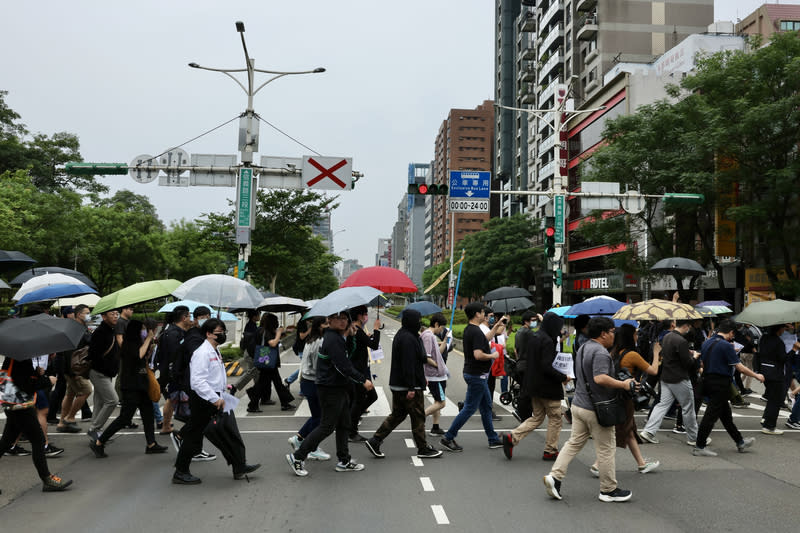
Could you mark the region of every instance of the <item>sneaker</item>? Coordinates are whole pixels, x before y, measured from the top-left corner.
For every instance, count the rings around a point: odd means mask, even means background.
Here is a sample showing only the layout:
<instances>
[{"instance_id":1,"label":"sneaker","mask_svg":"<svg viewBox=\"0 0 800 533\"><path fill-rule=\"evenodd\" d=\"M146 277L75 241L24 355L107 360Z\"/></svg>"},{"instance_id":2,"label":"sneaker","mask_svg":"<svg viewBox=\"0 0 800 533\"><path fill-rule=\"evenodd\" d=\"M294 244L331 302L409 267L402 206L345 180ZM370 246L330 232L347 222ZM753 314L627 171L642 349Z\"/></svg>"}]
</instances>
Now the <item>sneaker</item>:
<instances>
[{"instance_id":1,"label":"sneaker","mask_svg":"<svg viewBox=\"0 0 800 533\"><path fill-rule=\"evenodd\" d=\"M438 450L427 444L426 447L418 450L417 457L422 458L437 458L442 456L443 452L440 450Z\"/></svg>"},{"instance_id":2,"label":"sneaker","mask_svg":"<svg viewBox=\"0 0 800 533\"><path fill-rule=\"evenodd\" d=\"M548 495L555 499L561 500L562 498L560 493L561 485L561 481L549 474L544 476L543 481Z\"/></svg>"},{"instance_id":3,"label":"sneaker","mask_svg":"<svg viewBox=\"0 0 800 533\"><path fill-rule=\"evenodd\" d=\"M504 446L502 441L498 440L494 441L489 441L488 446L491 449L503 448Z\"/></svg>"},{"instance_id":4,"label":"sneaker","mask_svg":"<svg viewBox=\"0 0 800 533\"><path fill-rule=\"evenodd\" d=\"M304 462L299 460L295 459L293 454L290 453L285 456L287 461L297 476L303 477L308 475L308 472L304 468Z\"/></svg>"},{"instance_id":5,"label":"sneaker","mask_svg":"<svg viewBox=\"0 0 800 533\"><path fill-rule=\"evenodd\" d=\"M430 434L436 436L440 436L445 434L444 430L437 426L438 427L434 427L430 430Z\"/></svg>"},{"instance_id":6,"label":"sneaker","mask_svg":"<svg viewBox=\"0 0 800 533\"><path fill-rule=\"evenodd\" d=\"M285 404L281 405L281 411L289 411L297 408L296 407L294 404L288 403L289 404Z\"/></svg>"},{"instance_id":7,"label":"sneaker","mask_svg":"<svg viewBox=\"0 0 800 533\"><path fill-rule=\"evenodd\" d=\"M18 445L15 445L7 450L6 454L13 456L27 456L32 455L30 451Z\"/></svg>"},{"instance_id":8,"label":"sneaker","mask_svg":"<svg viewBox=\"0 0 800 533\"><path fill-rule=\"evenodd\" d=\"M694 447L696 447L696 441L691 441L687 440L687 445ZM710 445L712 441L712 439L711 437L707 437L706 442L706 446Z\"/></svg>"},{"instance_id":9,"label":"sneaker","mask_svg":"<svg viewBox=\"0 0 800 533\"><path fill-rule=\"evenodd\" d=\"M246 478L248 474L253 472L257 470L261 467L261 464L255 464L251 465L245 464L239 468L234 470L233 475L234 480L240 480Z\"/></svg>"},{"instance_id":10,"label":"sneaker","mask_svg":"<svg viewBox=\"0 0 800 533\"><path fill-rule=\"evenodd\" d=\"M51 443L44 447L45 456L49 458L55 457L63 453L64 449L56 446Z\"/></svg>"},{"instance_id":11,"label":"sneaker","mask_svg":"<svg viewBox=\"0 0 800 533\"><path fill-rule=\"evenodd\" d=\"M719 454L707 448L700 448L694 447L691 453L695 456L715 457Z\"/></svg>"},{"instance_id":12,"label":"sneaker","mask_svg":"<svg viewBox=\"0 0 800 533\"><path fill-rule=\"evenodd\" d=\"M749 388L743 388L741 392L742 395L748 395L753 393L753 390Z\"/></svg>"},{"instance_id":13,"label":"sneaker","mask_svg":"<svg viewBox=\"0 0 800 533\"><path fill-rule=\"evenodd\" d=\"M765 401L763 402L768 402L768 398L764 395L763 394L760 396L760 400Z\"/></svg>"},{"instance_id":14,"label":"sneaker","mask_svg":"<svg viewBox=\"0 0 800 533\"><path fill-rule=\"evenodd\" d=\"M348 438L348 442L353 443L357 443L366 442L368 439L357 433L356 434L350 435Z\"/></svg>"},{"instance_id":15,"label":"sneaker","mask_svg":"<svg viewBox=\"0 0 800 533\"><path fill-rule=\"evenodd\" d=\"M95 440L95 442L90 442L89 447L93 452L96 458L107 458L108 456L104 450L104 445L97 445Z\"/></svg>"},{"instance_id":16,"label":"sneaker","mask_svg":"<svg viewBox=\"0 0 800 533\"><path fill-rule=\"evenodd\" d=\"M503 446L503 450L504 454L507 459L511 460L513 455L513 447L514 447L512 438L510 434L506 433L501 436Z\"/></svg>"},{"instance_id":17,"label":"sneaker","mask_svg":"<svg viewBox=\"0 0 800 533\"><path fill-rule=\"evenodd\" d=\"M735 408L739 409L748 408L750 404L750 403L746 401L742 401L742 402L733 403L732 401L731 405L734 409Z\"/></svg>"},{"instance_id":18,"label":"sneaker","mask_svg":"<svg viewBox=\"0 0 800 533\"><path fill-rule=\"evenodd\" d=\"M173 475L172 482L174 484L185 484L183 485L200 484L202 480L188 472L180 472L176 470Z\"/></svg>"},{"instance_id":19,"label":"sneaker","mask_svg":"<svg viewBox=\"0 0 800 533\"><path fill-rule=\"evenodd\" d=\"M686 432L686 430L684 426L680 425L676 425L673 429L673 433L678 434L685 434Z\"/></svg>"},{"instance_id":20,"label":"sneaker","mask_svg":"<svg viewBox=\"0 0 800 533\"><path fill-rule=\"evenodd\" d=\"M659 444L659 440L655 438L655 436L646 431L640 431L639 436L645 441L654 444Z\"/></svg>"},{"instance_id":21,"label":"sneaker","mask_svg":"<svg viewBox=\"0 0 800 533\"><path fill-rule=\"evenodd\" d=\"M160 445L157 443L155 443L151 446L146 447L146 449L145 453L148 454L159 454L164 453L168 450L167 446Z\"/></svg>"},{"instance_id":22,"label":"sneaker","mask_svg":"<svg viewBox=\"0 0 800 533\"><path fill-rule=\"evenodd\" d=\"M351 472L364 470L365 466L361 464L355 462L351 459L348 463L340 462L336 464L335 469L338 472Z\"/></svg>"},{"instance_id":23,"label":"sneaker","mask_svg":"<svg viewBox=\"0 0 800 533\"><path fill-rule=\"evenodd\" d=\"M557 451L555 452L544 452L542 458L542 460L547 461L555 461L560 453Z\"/></svg>"},{"instance_id":24,"label":"sneaker","mask_svg":"<svg viewBox=\"0 0 800 533\"><path fill-rule=\"evenodd\" d=\"M59 423L59 419L57 418L47 418L47 424L50 425L56 425Z\"/></svg>"},{"instance_id":25,"label":"sneaker","mask_svg":"<svg viewBox=\"0 0 800 533\"><path fill-rule=\"evenodd\" d=\"M137 423L135 423L131 422L131 423L125 426L125 429L136 429L139 427Z\"/></svg>"},{"instance_id":26,"label":"sneaker","mask_svg":"<svg viewBox=\"0 0 800 533\"><path fill-rule=\"evenodd\" d=\"M319 447L313 451L308 453L307 459L311 460L324 461L330 460L331 456L320 448Z\"/></svg>"},{"instance_id":27,"label":"sneaker","mask_svg":"<svg viewBox=\"0 0 800 533\"><path fill-rule=\"evenodd\" d=\"M217 456L202 449L201 452L197 454L192 457L192 462L204 462L216 460Z\"/></svg>"},{"instance_id":28,"label":"sneaker","mask_svg":"<svg viewBox=\"0 0 800 533\"><path fill-rule=\"evenodd\" d=\"M182 444L182 440L183 440L178 432L173 432L170 434L170 438L177 453L178 452L179 452Z\"/></svg>"},{"instance_id":29,"label":"sneaker","mask_svg":"<svg viewBox=\"0 0 800 533\"><path fill-rule=\"evenodd\" d=\"M100 433L99 431L94 430L90 430L88 431L87 432L87 436L90 441L93 442L99 439Z\"/></svg>"},{"instance_id":30,"label":"sneaker","mask_svg":"<svg viewBox=\"0 0 800 533\"><path fill-rule=\"evenodd\" d=\"M446 438L442 438L440 441L440 444L450 451L453 452L459 452L463 451L463 447L457 444L455 440L450 440Z\"/></svg>"},{"instance_id":31,"label":"sneaker","mask_svg":"<svg viewBox=\"0 0 800 533\"><path fill-rule=\"evenodd\" d=\"M791 420L787 420L785 424L786 426L787 427L791 429L800 430L800 422L795 422L790 419Z\"/></svg>"},{"instance_id":32,"label":"sneaker","mask_svg":"<svg viewBox=\"0 0 800 533\"><path fill-rule=\"evenodd\" d=\"M605 502L624 502L630 500L632 496L632 492L629 490L621 489L618 487L612 491L606 492L601 492L599 496L599 500Z\"/></svg>"},{"instance_id":33,"label":"sneaker","mask_svg":"<svg viewBox=\"0 0 800 533\"><path fill-rule=\"evenodd\" d=\"M459 411L463 410L464 404L464 402L463 401L459 401L458 403L457 401L457 406Z\"/></svg>"},{"instance_id":34,"label":"sneaker","mask_svg":"<svg viewBox=\"0 0 800 533\"><path fill-rule=\"evenodd\" d=\"M372 455L377 458L384 458L385 454L380 451L380 443L375 437L365 440L365 445Z\"/></svg>"},{"instance_id":35,"label":"sneaker","mask_svg":"<svg viewBox=\"0 0 800 533\"><path fill-rule=\"evenodd\" d=\"M56 427L56 431L58 432L65 433L77 433L81 432L81 429L75 425L64 425L62 426L60 425Z\"/></svg>"},{"instance_id":36,"label":"sneaker","mask_svg":"<svg viewBox=\"0 0 800 533\"><path fill-rule=\"evenodd\" d=\"M737 448L738 452L743 453L745 452L745 450L753 445L755 441L755 437L747 437L749 438L745 438L739 443L737 443Z\"/></svg>"},{"instance_id":37,"label":"sneaker","mask_svg":"<svg viewBox=\"0 0 800 533\"><path fill-rule=\"evenodd\" d=\"M599 470L595 465L591 465L589 469L592 476L596 478L599 478L600 475Z\"/></svg>"},{"instance_id":38,"label":"sneaker","mask_svg":"<svg viewBox=\"0 0 800 533\"><path fill-rule=\"evenodd\" d=\"M762 427L761 432L761 433L769 435L782 435L784 432L781 430L774 428Z\"/></svg>"},{"instance_id":39,"label":"sneaker","mask_svg":"<svg viewBox=\"0 0 800 533\"><path fill-rule=\"evenodd\" d=\"M301 439L297 436L299 435L294 435L288 439L288 442L293 452L294 452L298 451L301 445Z\"/></svg>"},{"instance_id":40,"label":"sneaker","mask_svg":"<svg viewBox=\"0 0 800 533\"><path fill-rule=\"evenodd\" d=\"M645 474L651 472L655 470L660 466L660 462L656 460L652 460L645 458L645 464L637 467L640 474Z\"/></svg>"},{"instance_id":41,"label":"sneaker","mask_svg":"<svg viewBox=\"0 0 800 533\"><path fill-rule=\"evenodd\" d=\"M56 492L63 491L74 482L71 480L66 480L66 481L59 477L54 475L50 475L47 479L43 480L42 492Z\"/></svg>"}]
</instances>

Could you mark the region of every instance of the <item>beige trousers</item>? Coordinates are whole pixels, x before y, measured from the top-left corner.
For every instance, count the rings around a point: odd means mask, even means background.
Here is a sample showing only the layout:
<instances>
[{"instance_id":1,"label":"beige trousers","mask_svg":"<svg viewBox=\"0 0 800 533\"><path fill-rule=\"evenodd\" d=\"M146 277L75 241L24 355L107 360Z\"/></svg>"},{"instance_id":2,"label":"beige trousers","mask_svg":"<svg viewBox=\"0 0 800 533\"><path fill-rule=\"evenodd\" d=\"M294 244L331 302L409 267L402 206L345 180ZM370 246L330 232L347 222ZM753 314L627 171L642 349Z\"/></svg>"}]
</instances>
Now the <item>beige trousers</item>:
<instances>
[{"instance_id":1,"label":"beige trousers","mask_svg":"<svg viewBox=\"0 0 800 533\"><path fill-rule=\"evenodd\" d=\"M532 416L525 420L511 432L512 442L515 446L531 432L541 426L547 415L548 421L544 451L548 453L554 453L558 451L558 440L562 425L561 401L534 397L531 399L532 407Z\"/></svg>"}]
</instances>

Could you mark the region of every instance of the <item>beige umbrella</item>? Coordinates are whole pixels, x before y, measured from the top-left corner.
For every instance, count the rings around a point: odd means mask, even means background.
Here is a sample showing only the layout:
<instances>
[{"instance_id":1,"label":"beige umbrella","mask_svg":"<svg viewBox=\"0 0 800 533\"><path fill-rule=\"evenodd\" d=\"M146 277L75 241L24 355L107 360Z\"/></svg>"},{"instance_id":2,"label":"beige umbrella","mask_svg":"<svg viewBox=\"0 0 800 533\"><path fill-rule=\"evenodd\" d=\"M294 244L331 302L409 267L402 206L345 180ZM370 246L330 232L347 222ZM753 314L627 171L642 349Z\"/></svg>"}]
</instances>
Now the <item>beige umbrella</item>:
<instances>
[{"instance_id":1,"label":"beige umbrella","mask_svg":"<svg viewBox=\"0 0 800 533\"><path fill-rule=\"evenodd\" d=\"M690 305L684 304L658 299L653 299L626 305L622 307L611 318L623 320L664 320L668 319L677 320L686 320L703 319L702 315Z\"/></svg>"},{"instance_id":2,"label":"beige umbrella","mask_svg":"<svg viewBox=\"0 0 800 533\"><path fill-rule=\"evenodd\" d=\"M101 297L96 294L87 294L82 296L61 298L55 301L52 307L76 306L82 304L92 308L97 304Z\"/></svg>"}]
</instances>

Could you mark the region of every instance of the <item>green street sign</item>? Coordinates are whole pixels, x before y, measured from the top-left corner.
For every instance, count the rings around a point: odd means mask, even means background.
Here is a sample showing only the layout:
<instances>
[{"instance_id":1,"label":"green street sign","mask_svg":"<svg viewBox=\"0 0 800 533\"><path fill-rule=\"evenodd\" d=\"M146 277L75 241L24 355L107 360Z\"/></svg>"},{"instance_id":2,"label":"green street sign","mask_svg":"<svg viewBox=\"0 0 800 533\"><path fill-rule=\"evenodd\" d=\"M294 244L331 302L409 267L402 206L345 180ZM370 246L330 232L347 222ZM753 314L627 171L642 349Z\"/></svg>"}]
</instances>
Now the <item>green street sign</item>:
<instances>
[{"instance_id":1,"label":"green street sign","mask_svg":"<svg viewBox=\"0 0 800 533\"><path fill-rule=\"evenodd\" d=\"M250 227L251 225L252 186L253 168L241 168L239 172L239 177L237 195L237 226L242 227Z\"/></svg>"},{"instance_id":2,"label":"green street sign","mask_svg":"<svg viewBox=\"0 0 800 533\"><path fill-rule=\"evenodd\" d=\"M124 175L128 173L128 165L125 163L103 163L81 162L69 162L65 164L65 172L69 175L87 176L96 175Z\"/></svg>"},{"instance_id":3,"label":"green street sign","mask_svg":"<svg viewBox=\"0 0 800 533\"><path fill-rule=\"evenodd\" d=\"M554 239L556 244L564 244L565 240L565 195L554 195L554 209L555 227Z\"/></svg>"}]
</instances>

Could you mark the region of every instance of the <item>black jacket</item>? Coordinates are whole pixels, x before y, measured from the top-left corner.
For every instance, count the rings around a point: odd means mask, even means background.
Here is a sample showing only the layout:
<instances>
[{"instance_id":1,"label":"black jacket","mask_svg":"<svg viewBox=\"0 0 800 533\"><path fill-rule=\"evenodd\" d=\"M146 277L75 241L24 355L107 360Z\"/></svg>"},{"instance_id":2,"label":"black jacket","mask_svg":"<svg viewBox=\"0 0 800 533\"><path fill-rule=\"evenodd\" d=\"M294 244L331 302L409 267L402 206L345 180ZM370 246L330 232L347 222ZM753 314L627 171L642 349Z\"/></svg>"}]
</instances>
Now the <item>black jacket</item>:
<instances>
[{"instance_id":1,"label":"black jacket","mask_svg":"<svg viewBox=\"0 0 800 533\"><path fill-rule=\"evenodd\" d=\"M329 329L325 331L317 362L316 385L326 387L349 387L354 383L364 384L366 377L354 368L349 358L344 337L335 331Z\"/></svg>"},{"instance_id":2,"label":"black jacket","mask_svg":"<svg viewBox=\"0 0 800 533\"><path fill-rule=\"evenodd\" d=\"M783 340L773 333L767 333L761 337L754 365L757 371L764 375L765 381L784 381L786 361L788 357Z\"/></svg>"},{"instance_id":3,"label":"black jacket","mask_svg":"<svg viewBox=\"0 0 800 533\"><path fill-rule=\"evenodd\" d=\"M662 359L661 370L661 380L667 383L677 383L690 378L692 373L695 373L700 361L696 360L689 351L689 343L681 334L676 331L671 331L662 339L662 349L660 355Z\"/></svg>"},{"instance_id":4,"label":"black jacket","mask_svg":"<svg viewBox=\"0 0 800 533\"><path fill-rule=\"evenodd\" d=\"M202 345L206 338L200 327L192 327L186 332L176 353L175 358L171 365L169 375L169 393L179 390L189 393L190 389L189 379L190 377L190 372L189 368L192 355L196 349Z\"/></svg>"},{"instance_id":5,"label":"black jacket","mask_svg":"<svg viewBox=\"0 0 800 533\"><path fill-rule=\"evenodd\" d=\"M52 387L48 376L38 374L33 367L32 359L28 359L23 361L14 361L11 373L11 380L18 389L27 394L30 395L40 390L48 390ZM2 369L7 370L13 359L6 357L2 365Z\"/></svg>"},{"instance_id":6,"label":"black jacket","mask_svg":"<svg viewBox=\"0 0 800 533\"><path fill-rule=\"evenodd\" d=\"M89 351L92 367L92 369L109 377L114 377L118 374L120 366L120 361L119 346L116 341L116 335L114 331L104 320L93 332L89 344Z\"/></svg>"},{"instance_id":7,"label":"black jacket","mask_svg":"<svg viewBox=\"0 0 800 533\"><path fill-rule=\"evenodd\" d=\"M556 356L556 341L565 320L554 313L549 312L544 315L540 329L531 337L527 347L527 370L525 374L523 396L559 400L563 399L563 389L562 384L568 377L554 369L552 365Z\"/></svg>"},{"instance_id":8,"label":"black jacket","mask_svg":"<svg viewBox=\"0 0 800 533\"><path fill-rule=\"evenodd\" d=\"M524 325L518 329L515 338L515 346L514 346L517 363L516 369L519 373L524 374L527 368L527 362L530 345L534 332L528 327Z\"/></svg>"},{"instance_id":9,"label":"black jacket","mask_svg":"<svg viewBox=\"0 0 800 533\"><path fill-rule=\"evenodd\" d=\"M350 354L350 358L353 365L358 371L365 374L369 374L369 357L368 348L374 350L380 348L380 330L374 330L370 336L359 326L354 336L348 337L347 344Z\"/></svg>"},{"instance_id":10,"label":"black jacket","mask_svg":"<svg viewBox=\"0 0 800 533\"><path fill-rule=\"evenodd\" d=\"M180 350L180 346L184 339L185 331L180 327L175 324L170 324L160 337L156 354L156 368L159 370L161 378L167 382L171 381L170 374L170 369L174 364Z\"/></svg>"},{"instance_id":11,"label":"black jacket","mask_svg":"<svg viewBox=\"0 0 800 533\"><path fill-rule=\"evenodd\" d=\"M424 367L427 357L419 332L421 321L421 316L419 312L414 310L404 310L402 316L402 327L394 337L392 345L392 354L390 378L390 389L395 390L423 390L426 385L426 379L424 373Z\"/></svg>"}]
</instances>

